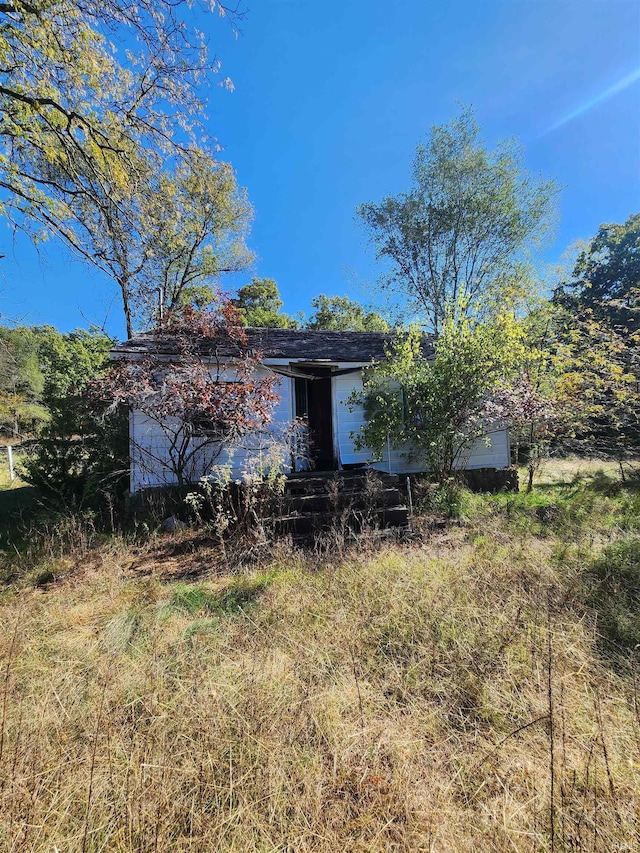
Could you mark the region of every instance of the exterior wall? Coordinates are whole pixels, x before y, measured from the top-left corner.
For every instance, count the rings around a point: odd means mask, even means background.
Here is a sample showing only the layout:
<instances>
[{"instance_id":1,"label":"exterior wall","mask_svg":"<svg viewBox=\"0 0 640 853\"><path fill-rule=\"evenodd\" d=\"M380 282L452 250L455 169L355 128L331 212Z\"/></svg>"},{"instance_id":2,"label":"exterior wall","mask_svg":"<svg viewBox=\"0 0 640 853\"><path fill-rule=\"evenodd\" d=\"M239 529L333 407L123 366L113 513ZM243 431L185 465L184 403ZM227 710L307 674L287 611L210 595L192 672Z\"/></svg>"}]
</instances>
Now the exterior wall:
<instances>
[{"instance_id":1,"label":"exterior wall","mask_svg":"<svg viewBox=\"0 0 640 853\"><path fill-rule=\"evenodd\" d=\"M357 451L352 433L356 433L364 423L365 418L363 407L356 407L352 412L348 405L349 398L354 391L361 391L363 386L360 372L334 377L335 417L335 429L337 447L341 464L353 464L370 462L371 455L368 451ZM487 434L486 439L476 442L472 448L465 469L487 468L507 468L510 464L510 451L508 431L503 429ZM373 467L394 473L411 473L424 471L424 465L407 457L408 447L402 448L390 447L384 455L382 461L373 463Z\"/></svg>"},{"instance_id":2,"label":"exterior wall","mask_svg":"<svg viewBox=\"0 0 640 853\"><path fill-rule=\"evenodd\" d=\"M130 418L131 492L145 488L175 484L175 477L162 460L168 458L168 439L166 434L155 422L148 420L140 411L133 411ZM371 462L371 453L365 450L356 450L353 436L364 423L364 409L357 406L352 412L347 403L352 393L363 389L360 372L332 377L334 448L340 465L365 464ZM270 441L268 435L262 438L255 438L244 446L235 447L232 451L224 451L214 460L212 450L197 455L190 479L194 482L214 465L229 465L232 478L241 478L246 471L264 459ZM510 464L510 453L508 433L505 429L489 433L485 440L476 443L465 467L469 469L486 468L507 468ZM284 431L294 418L293 378L281 376L279 389L280 399L275 408L272 432ZM401 448L391 448L381 462L372 463L374 468L395 473L421 472L424 466L408 458ZM338 364L339 368L355 367L353 364ZM265 373L270 372L267 365L258 369ZM234 378L231 369L226 378Z\"/></svg>"},{"instance_id":3,"label":"exterior wall","mask_svg":"<svg viewBox=\"0 0 640 853\"><path fill-rule=\"evenodd\" d=\"M174 485L177 481L170 468L161 461L169 458L169 436L156 422L149 419L139 411L133 411L130 415L129 427L131 468L131 491L135 492L144 488ZM229 466L232 478L240 478L253 465L258 465L268 451L268 445L272 444L267 435L261 439L256 436L231 450L224 450L214 459L215 449L210 447L195 455L192 470L189 474L190 481L195 482L213 466ZM292 421L292 380L282 376L278 389L280 400L275 406L272 432L276 434L286 428ZM271 372L264 366L257 370L264 375ZM232 379L234 372L230 369L225 378Z\"/></svg>"}]
</instances>

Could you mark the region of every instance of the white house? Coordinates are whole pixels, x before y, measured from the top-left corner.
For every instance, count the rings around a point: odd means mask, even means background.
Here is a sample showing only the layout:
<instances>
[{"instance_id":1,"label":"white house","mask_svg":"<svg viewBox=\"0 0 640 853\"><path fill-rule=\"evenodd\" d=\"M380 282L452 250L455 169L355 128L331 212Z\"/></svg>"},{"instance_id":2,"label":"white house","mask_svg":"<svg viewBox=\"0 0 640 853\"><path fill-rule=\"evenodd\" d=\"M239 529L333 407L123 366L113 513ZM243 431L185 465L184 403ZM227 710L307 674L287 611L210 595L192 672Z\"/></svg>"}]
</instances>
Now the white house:
<instances>
[{"instance_id":1,"label":"white house","mask_svg":"<svg viewBox=\"0 0 640 853\"><path fill-rule=\"evenodd\" d=\"M368 465L392 473L409 473L421 471L424 466L400 450L389 445L381 461L374 461L371 452L356 449L354 438L364 420L364 409L347 404L353 392L362 389L362 369L374 360L384 359L386 346L392 338L391 333L322 331L250 328L246 330L249 349L261 354L261 370L278 374L280 399L275 409L274 424L286 427L296 418L305 418L312 438L309 463L318 471L341 470ZM130 413L131 491L171 484L172 478L169 467L161 464L166 452L166 435L158 425L137 411ZM474 446L467 460L467 469L489 468L500 469L510 466L509 433L503 429L492 432ZM137 358L149 353L155 346L154 338L139 336L116 347L111 356L115 358ZM240 476L252 449L235 449L229 460L233 475ZM220 361L226 355L218 351L215 355L202 351L202 358ZM229 370L232 371L232 355L228 354ZM195 481L203 470L193 472Z\"/></svg>"}]
</instances>

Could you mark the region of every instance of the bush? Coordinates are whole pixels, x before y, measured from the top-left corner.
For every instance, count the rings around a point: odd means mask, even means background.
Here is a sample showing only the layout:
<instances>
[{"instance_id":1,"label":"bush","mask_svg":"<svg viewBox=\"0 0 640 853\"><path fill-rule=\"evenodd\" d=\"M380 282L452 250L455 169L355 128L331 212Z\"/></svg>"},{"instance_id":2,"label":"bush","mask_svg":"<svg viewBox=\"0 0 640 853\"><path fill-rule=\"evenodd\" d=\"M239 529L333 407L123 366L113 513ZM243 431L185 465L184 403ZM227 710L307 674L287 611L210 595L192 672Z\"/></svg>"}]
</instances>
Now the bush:
<instances>
[{"instance_id":1,"label":"bush","mask_svg":"<svg viewBox=\"0 0 640 853\"><path fill-rule=\"evenodd\" d=\"M92 506L98 508L104 505L104 494L121 495L127 487L129 470L128 453L127 412L121 412L103 420L92 415L82 398L74 397L64 409L56 413L25 461L24 478L56 503L65 507L83 508Z\"/></svg>"}]
</instances>

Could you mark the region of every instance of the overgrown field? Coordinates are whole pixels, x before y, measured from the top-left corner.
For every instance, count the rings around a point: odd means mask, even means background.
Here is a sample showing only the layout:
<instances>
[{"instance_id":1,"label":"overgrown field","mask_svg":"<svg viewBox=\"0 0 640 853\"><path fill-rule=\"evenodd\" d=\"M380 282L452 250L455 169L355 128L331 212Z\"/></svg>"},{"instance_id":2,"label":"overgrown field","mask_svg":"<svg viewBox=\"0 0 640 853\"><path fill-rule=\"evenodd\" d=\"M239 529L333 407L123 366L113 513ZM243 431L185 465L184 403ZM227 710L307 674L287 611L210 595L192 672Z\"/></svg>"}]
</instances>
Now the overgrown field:
<instances>
[{"instance_id":1,"label":"overgrown field","mask_svg":"<svg viewBox=\"0 0 640 853\"><path fill-rule=\"evenodd\" d=\"M557 466L533 495L482 497L456 492L439 499L461 522L433 532L423 520L410 540L375 548L364 542L335 556L280 547L255 564L229 568L220 552L192 533L135 542L113 537L100 541L78 521L32 548L7 548L0 557L6 579L0 598L0 851L21 851L292 851L636 851L640 846L640 490L636 480L622 484L613 470Z\"/></svg>"}]
</instances>

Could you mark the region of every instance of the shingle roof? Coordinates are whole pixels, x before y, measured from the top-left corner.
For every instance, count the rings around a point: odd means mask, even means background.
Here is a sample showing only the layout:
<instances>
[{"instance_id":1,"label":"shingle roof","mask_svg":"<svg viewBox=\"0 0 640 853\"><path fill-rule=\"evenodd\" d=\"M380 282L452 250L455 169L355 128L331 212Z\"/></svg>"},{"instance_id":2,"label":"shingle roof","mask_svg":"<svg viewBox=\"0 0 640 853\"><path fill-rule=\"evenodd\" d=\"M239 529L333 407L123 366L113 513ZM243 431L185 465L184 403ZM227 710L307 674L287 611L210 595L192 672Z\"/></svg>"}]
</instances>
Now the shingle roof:
<instances>
[{"instance_id":1,"label":"shingle roof","mask_svg":"<svg viewBox=\"0 0 640 853\"><path fill-rule=\"evenodd\" d=\"M384 359L387 347L394 337L394 332L367 332L300 330L268 328L246 328L248 349L260 353L264 359L301 359L305 361L342 362L365 362ZM159 340L148 334L135 337L119 345L113 350L114 354L143 354L153 352L170 353L176 349L168 339ZM225 348L218 343L217 356L237 356L237 348ZM215 354L209 343L203 339L202 356ZM429 355L432 350L432 336L425 335L425 349Z\"/></svg>"}]
</instances>

